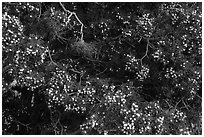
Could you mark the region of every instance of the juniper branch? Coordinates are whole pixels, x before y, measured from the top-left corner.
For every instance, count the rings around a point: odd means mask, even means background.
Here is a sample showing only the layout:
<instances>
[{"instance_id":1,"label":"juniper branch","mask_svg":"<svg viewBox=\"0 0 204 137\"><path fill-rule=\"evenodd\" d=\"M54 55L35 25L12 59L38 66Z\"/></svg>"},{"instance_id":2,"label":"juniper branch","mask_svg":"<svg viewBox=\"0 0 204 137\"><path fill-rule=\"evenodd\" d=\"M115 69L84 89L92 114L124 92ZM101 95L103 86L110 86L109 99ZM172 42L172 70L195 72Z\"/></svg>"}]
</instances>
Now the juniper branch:
<instances>
[{"instance_id":1,"label":"juniper branch","mask_svg":"<svg viewBox=\"0 0 204 137\"><path fill-rule=\"evenodd\" d=\"M83 29L84 25L78 17L76 13L66 9L62 3L60 2L59 2L64 11L70 14L68 17L68 22L69 22L71 17L72 17L73 14L74 16L80 24L81 26L80 32L81 34L81 38L80 38L82 42L83 40Z\"/></svg>"}]
</instances>

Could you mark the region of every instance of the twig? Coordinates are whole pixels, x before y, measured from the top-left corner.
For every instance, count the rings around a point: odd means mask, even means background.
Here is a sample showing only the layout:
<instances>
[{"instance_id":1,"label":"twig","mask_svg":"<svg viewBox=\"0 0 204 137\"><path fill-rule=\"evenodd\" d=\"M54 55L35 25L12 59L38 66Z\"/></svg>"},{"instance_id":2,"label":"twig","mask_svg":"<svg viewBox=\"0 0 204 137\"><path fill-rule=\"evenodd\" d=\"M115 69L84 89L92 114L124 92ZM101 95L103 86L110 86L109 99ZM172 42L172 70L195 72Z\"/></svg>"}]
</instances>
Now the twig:
<instances>
[{"instance_id":1,"label":"twig","mask_svg":"<svg viewBox=\"0 0 204 137\"><path fill-rule=\"evenodd\" d=\"M183 96L176 104L174 108L176 109L177 105L183 100Z\"/></svg>"},{"instance_id":2,"label":"twig","mask_svg":"<svg viewBox=\"0 0 204 137\"><path fill-rule=\"evenodd\" d=\"M167 103L169 107L169 109L173 107L169 104L169 102L165 100L166 104Z\"/></svg>"},{"instance_id":3,"label":"twig","mask_svg":"<svg viewBox=\"0 0 204 137\"><path fill-rule=\"evenodd\" d=\"M81 72L73 69L68 69L70 70L76 73L82 74L81 73Z\"/></svg>"},{"instance_id":4,"label":"twig","mask_svg":"<svg viewBox=\"0 0 204 137\"><path fill-rule=\"evenodd\" d=\"M81 38L80 38L82 42L83 40L83 29L84 25L78 17L75 12L70 12L72 11L67 10L61 2L59 2L64 11L69 13L70 15L68 17L68 22L69 22L72 15L74 15L77 20L81 25L80 34L81 32Z\"/></svg>"},{"instance_id":5,"label":"twig","mask_svg":"<svg viewBox=\"0 0 204 137\"><path fill-rule=\"evenodd\" d=\"M42 10L41 12L41 6L42 6L40 2L40 8L39 9L40 11L38 12L40 12L38 17L38 21L40 19L42 12L41 14Z\"/></svg>"},{"instance_id":6,"label":"twig","mask_svg":"<svg viewBox=\"0 0 204 137\"><path fill-rule=\"evenodd\" d=\"M133 48L134 48L136 47L127 41L124 41L131 46Z\"/></svg>"},{"instance_id":7,"label":"twig","mask_svg":"<svg viewBox=\"0 0 204 137\"><path fill-rule=\"evenodd\" d=\"M73 92L66 95L70 96L76 94L78 92Z\"/></svg>"},{"instance_id":8,"label":"twig","mask_svg":"<svg viewBox=\"0 0 204 137\"><path fill-rule=\"evenodd\" d=\"M27 131L29 131L27 130L32 128L28 126L31 124L29 123L30 124L25 124L17 120L14 121L21 125L25 126Z\"/></svg>"},{"instance_id":9,"label":"twig","mask_svg":"<svg viewBox=\"0 0 204 137\"><path fill-rule=\"evenodd\" d=\"M101 72L97 74L96 75L96 76L100 75L106 71L107 69L108 68L105 69Z\"/></svg>"},{"instance_id":10,"label":"twig","mask_svg":"<svg viewBox=\"0 0 204 137\"><path fill-rule=\"evenodd\" d=\"M152 45L150 42L149 45L152 49L158 49L153 46Z\"/></svg>"},{"instance_id":11,"label":"twig","mask_svg":"<svg viewBox=\"0 0 204 137\"><path fill-rule=\"evenodd\" d=\"M198 98L202 100L202 97L201 97L196 93L193 92L193 94L197 96Z\"/></svg>"},{"instance_id":12,"label":"twig","mask_svg":"<svg viewBox=\"0 0 204 137\"><path fill-rule=\"evenodd\" d=\"M67 13L72 14L74 13L66 9L62 3L60 2L59 2L65 12L69 12Z\"/></svg>"},{"instance_id":13,"label":"twig","mask_svg":"<svg viewBox=\"0 0 204 137\"><path fill-rule=\"evenodd\" d=\"M79 85L81 85L81 80L83 76L86 72L86 71L82 72L81 71L80 78Z\"/></svg>"},{"instance_id":14,"label":"twig","mask_svg":"<svg viewBox=\"0 0 204 137\"><path fill-rule=\"evenodd\" d=\"M62 32L60 36L57 31L55 31L55 35L59 41L63 44L62 42L66 43L66 41L70 41L68 39L61 36L63 34ZM61 30L60 29L60 31L61 31Z\"/></svg>"},{"instance_id":15,"label":"twig","mask_svg":"<svg viewBox=\"0 0 204 137\"><path fill-rule=\"evenodd\" d=\"M185 102L182 98L183 105L184 104L186 109L189 110L188 107L190 107L188 104L187 106Z\"/></svg>"},{"instance_id":16,"label":"twig","mask_svg":"<svg viewBox=\"0 0 204 137\"><path fill-rule=\"evenodd\" d=\"M60 133L61 135L63 131L63 127L60 122L61 113L59 111L55 111L59 114L58 115L56 122L55 121L53 118L53 113L52 115L53 110L52 112L51 108L49 108L50 112L51 119L54 130L56 136L58 132L59 131L56 131L60 129L56 126L59 124L61 128L61 133Z\"/></svg>"},{"instance_id":17,"label":"twig","mask_svg":"<svg viewBox=\"0 0 204 137\"><path fill-rule=\"evenodd\" d=\"M195 94L196 96L202 100L202 96L201 98L198 94Z\"/></svg>"},{"instance_id":18,"label":"twig","mask_svg":"<svg viewBox=\"0 0 204 137\"><path fill-rule=\"evenodd\" d=\"M81 129L77 129L76 131L69 133L69 135L76 135L80 133L81 133Z\"/></svg>"},{"instance_id":19,"label":"twig","mask_svg":"<svg viewBox=\"0 0 204 137\"><path fill-rule=\"evenodd\" d=\"M149 39L147 39L146 51L144 56L138 60L142 61L141 62L141 66L143 66L142 60L147 56L149 55L147 55L148 53L149 48L148 50L149 44Z\"/></svg>"},{"instance_id":20,"label":"twig","mask_svg":"<svg viewBox=\"0 0 204 137\"><path fill-rule=\"evenodd\" d=\"M55 63L52 59L49 48L48 46L48 54L51 61L54 65L58 66L57 63Z\"/></svg>"},{"instance_id":21,"label":"twig","mask_svg":"<svg viewBox=\"0 0 204 137\"><path fill-rule=\"evenodd\" d=\"M3 74L9 70L12 66L13 65L9 64L8 65L2 68L2 74Z\"/></svg>"},{"instance_id":22,"label":"twig","mask_svg":"<svg viewBox=\"0 0 204 137\"><path fill-rule=\"evenodd\" d=\"M140 42L143 37L141 37L138 42Z\"/></svg>"},{"instance_id":23,"label":"twig","mask_svg":"<svg viewBox=\"0 0 204 137\"><path fill-rule=\"evenodd\" d=\"M108 63L103 61L98 60L90 59L92 58L85 57L86 59L90 61L95 62L106 63L104 64Z\"/></svg>"},{"instance_id":24,"label":"twig","mask_svg":"<svg viewBox=\"0 0 204 137\"><path fill-rule=\"evenodd\" d=\"M140 60L141 64L142 67L143 65L143 63L142 62L145 57L148 56L149 46L152 48L153 48L150 43L149 40L151 39L147 38L146 37L147 42L145 54L142 58L136 60ZM134 48L136 46L134 46L128 42L126 41L130 46ZM141 37L138 42L140 42L143 37Z\"/></svg>"},{"instance_id":25,"label":"twig","mask_svg":"<svg viewBox=\"0 0 204 137\"><path fill-rule=\"evenodd\" d=\"M80 74L79 86L80 84L81 86L81 79L85 73L86 72L82 72L72 69L68 69L76 73Z\"/></svg>"}]
</instances>

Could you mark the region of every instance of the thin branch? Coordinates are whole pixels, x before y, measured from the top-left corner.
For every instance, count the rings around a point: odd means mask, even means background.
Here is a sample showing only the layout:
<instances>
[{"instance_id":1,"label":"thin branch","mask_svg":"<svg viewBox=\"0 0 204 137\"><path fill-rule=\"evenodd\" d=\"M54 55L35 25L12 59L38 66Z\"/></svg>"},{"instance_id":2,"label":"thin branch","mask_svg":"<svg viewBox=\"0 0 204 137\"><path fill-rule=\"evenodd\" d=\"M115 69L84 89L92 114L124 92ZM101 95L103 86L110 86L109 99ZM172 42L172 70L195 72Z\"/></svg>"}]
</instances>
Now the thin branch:
<instances>
[{"instance_id":1,"label":"thin branch","mask_svg":"<svg viewBox=\"0 0 204 137\"><path fill-rule=\"evenodd\" d=\"M2 74L8 71L12 66L11 64L8 65L2 68Z\"/></svg>"},{"instance_id":2,"label":"thin branch","mask_svg":"<svg viewBox=\"0 0 204 137\"><path fill-rule=\"evenodd\" d=\"M66 95L71 96L77 93L78 92L73 92Z\"/></svg>"},{"instance_id":3,"label":"thin branch","mask_svg":"<svg viewBox=\"0 0 204 137\"><path fill-rule=\"evenodd\" d=\"M101 72L97 74L96 75L96 76L100 75L106 71L107 69L108 68L105 69Z\"/></svg>"},{"instance_id":4,"label":"thin branch","mask_svg":"<svg viewBox=\"0 0 204 137\"><path fill-rule=\"evenodd\" d=\"M68 69L70 70L76 73L82 74L81 73L81 72L73 69Z\"/></svg>"},{"instance_id":5,"label":"thin branch","mask_svg":"<svg viewBox=\"0 0 204 137\"><path fill-rule=\"evenodd\" d=\"M81 129L77 129L76 131L69 133L69 135L76 135L81 133Z\"/></svg>"},{"instance_id":6,"label":"thin branch","mask_svg":"<svg viewBox=\"0 0 204 137\"><path fill-rule=\"evenodd\" d=\"M147 55L148 57L147 53L148 55L148 50L149 44L147 44L146 49L145 55L139 60L143 60Z\"/></svg>"},{"instance_id":7,"label":"thin branch","mask_svg":"<svg viewBox=\"0 0 204 137\"><path fill-rule=\"evenodd\" d=\"M124 41L133 48L134 48L136 47L127 41Z\"/></svg>"},{"instance_id":8,"label":"thin branch","mask_svg":"<svg viewBox=\"0 0 204 137\"><path fill-rule=\"evenodd\" d=\"M29 127L30 123L29 124L25 124L19 121L15 121L18 123L26 127L32 129Z\"/></svg>"},{"instance_id":9,"label":"thin branch","mask_svg":"<svg viewBox=\"0 0 204 137\"><path fill-rule=\"evenodd\" d=\"M49 48L48 46L48 54L51 61L54 65L58 66L57 63L55 63L52 59Z\"/></svg>"},{"instance_id":10,"label":"thin branch","mask_svg":"<svg viewBox=\"0 0 204 137\"><path fill-rule=\"evenodd\" d=\"M198 94L195 94L196 96L202 100L202 96L201 98Z\"/></svg>"},{"instance_id":11,"label":"thin branch","mask_svg":"<svg viewBox=\"0 0 204 137\"><path fill-rule=\"evenodd\" d=\"M81 40L83 40L83 29L84 25L80 20L76 14L75 12L74 15L81 25Z\"/></svg>"},{"instance_id":12,"label":"thin branch","mask_svg":"<svg viewBox=\"0 0 204 137\"><path fill-rule=\"evenodd\" d=\"M138 42L140 42L143 37L141 37Z\"/></svg>"},{"instance_id":13,"label":"thin branch","mask_svg":"<svg viewBox=\"0 0 204 137\"><path fill-rule=\"evenodd\" d=\"M19 124L24 126L24 128L25 126L27 131L29 131L27 130L32 128L28 126L32 123L26 124L25 124L17 120L14 121L17 122Z\"/></svg>"},{"instance_id":14,"label":"thin branch","mask_svg":"<svg viewBox=\"0 0 204 137\"><path fill-rule=\"evenodd\" d=\"M183 100L183 96L176 104L174 108L176 109L177 105Z\"/></svg>"},{"instance_id":15,"label":"thin branch","mask_svg":"<svg viewBox=\"0 0 204 137\"><path fill-rule=\"evenodd\" d=\"M81 32L81 39L80 37L81 41L84 41L83 38L83 29L84 25L78 17L76 13L74 12L69 11L71 10L67 10L61 2L59 2L64 11L69 13L70 15L68 17L68 22L69 22L72 15L74 15L77 20L81 25L80 34Z\"/></svg>"},{"instance_id":16,"label":"thin branch","mask_svg":"<svg viewBox=\"0 0 204 137\"><path fill-rule=\"evenodd\" d=\"M80 75L80 78L79 85L81 85L81 80L84 75L86 72L85 70L84 73L83 71Z\"/></svg>"},{"instance_id":17,"label":"thin branch","mask_svg":"<svg viewBox=\"0 0 204 137\"><path fill-rule=\"evenodd\" d=\"M86 59L90 61L95 62L106 63L104 64L108 63L103 61L98 60L90 59L92 58L85 57Z\"/></svg>"},{"instance_id":18,"label":"thin branch","mask_svg":"<svg viewBox=\"0 0 204 137\"><path fill-rule=\"evenodd\" d=\"M83 76L85 73L86 72L82 72L72 69L68 69L76 73L80 74L79 86L80 84L81 86L81 80Z\"/></svg>"},{"instance_id":19,"label":"thin branch","mask_svg":"<svg viewBox=\"0 0 204 137\"><path fill-rule=\"evenodd\" d=\"M188 104L187 106L185 102L182 98L183 105L184 104L186 109L189 110L188 107L190 107Z\"/></svg>"},{"instance_id":20,"label":"thin branch","mask_svg":"<svg viewBox=\"0 0 204 137\"><path fill-rule=\"evenodd\" d=\"M158 49L156 48L155 48L150 42L149 45L152 49Z\"/></svg>"},{"instance_id":21,"label":"thin branch","mask_svg":"<svg viewBox=\"0 0 204 137\"><path fill-rule=\"evenodd\" d=\"M171 107L172 109L172 107L167 100L163 100L168 104L170 110Z\"/></svg>"},{"instance_id":22,"label":"thin branch","mask_svg":"<svg viewBox=\"0 0 204 137\"><path fill-rule=\"evenodd\" d=\"M193 92L193 94L197 96L198 98L202 100L202 97L201 97L196 93Z\"/></svg>"},{"instance_id":23,"label":"thin branch","mask_svg":"<svg viewBox=\"0 0 204 137\"><path fill-rule=\"evenodd\" d=\"M41 12L42 3L40 3L40 6L39 11L40 9L39 13L40 12L38 17L38 21L40 19L42 12L41 14L42 10Z\"/></svg>"},{"instance_id":24,"label":"thin branch","mask_svg":"<svg viewBox=\"0 0 204 137\"><path fill-rule=\"evenodd\" d=\"M149 39L147 39L146 51L144 56L138 60L142 61L141 62L142 67L143 65L142 60L147 56L149 55L147 55L148 53L149 48L148 50L149 46Z\"/></svg>"},{"instance_id":25,"label":"thin branch","mask_svg":"<svg viewBox=\"0 0 204 137\"><path fill-rule=\"evenodd\" d=\"M67 10L61 2L59 2L64 11L70 13L68 14L72 14L74 13L70 11L68 10Z\"/></svg>"},{"instance_id":26,"label":"thin branch","mask_svg":"<svg viewBox=\"0 0 204 137\"><path fill-rule=\"evenodd\" d=\"M58 133L58 130L60 130L60 134L62 134L63 130L63 127L60 122L61 113L58 111L56 111L58 114L57 120L54 120L53 117L53 113L52 115L53 111L50 109L52 108L49 108L50 112L51 119L53 128L54 128L55 135L59 134ZM61 129L61 130L57 127L58 123L60 125ZM55 123L55 121L56 121L56 122Z\"/></svg>"}]
</instances>

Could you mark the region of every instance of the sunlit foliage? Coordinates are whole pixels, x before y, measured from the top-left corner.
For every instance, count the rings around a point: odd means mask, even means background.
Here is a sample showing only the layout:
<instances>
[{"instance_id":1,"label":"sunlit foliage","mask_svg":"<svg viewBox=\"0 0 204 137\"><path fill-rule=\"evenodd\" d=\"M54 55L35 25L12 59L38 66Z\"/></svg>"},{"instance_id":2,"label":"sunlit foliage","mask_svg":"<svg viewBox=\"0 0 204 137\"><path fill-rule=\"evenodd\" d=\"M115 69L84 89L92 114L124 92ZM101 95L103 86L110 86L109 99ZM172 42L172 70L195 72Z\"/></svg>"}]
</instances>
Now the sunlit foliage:
<instances>
[{"instance_id":1,"label":"sunlit foliage","mask_svg":"<svg viewBox=\"0 0 204 137\"><path fill-rule=\"evenodd\" d=\"M202 134L202 105L202 62L202 37L202 11L201 3L96 3L46 3L42 2L30 3L2 3L2 92L2 123L3 127L2 134L53 134L57 135L68 134L112 134L116 135L127 134L135 135L176 134Z\"/></svg>"}]
</instances>

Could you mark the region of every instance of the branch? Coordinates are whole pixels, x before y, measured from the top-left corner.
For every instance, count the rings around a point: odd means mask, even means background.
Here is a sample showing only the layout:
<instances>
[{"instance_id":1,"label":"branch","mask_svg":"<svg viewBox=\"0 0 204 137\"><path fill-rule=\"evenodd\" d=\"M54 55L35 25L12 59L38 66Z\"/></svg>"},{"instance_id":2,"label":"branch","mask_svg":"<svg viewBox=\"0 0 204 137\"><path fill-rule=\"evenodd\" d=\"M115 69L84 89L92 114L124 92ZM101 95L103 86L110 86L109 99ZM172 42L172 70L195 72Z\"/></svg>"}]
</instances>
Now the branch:
<instances>
[{"instance_id":1,"label":"branch","mask_svg":"<svg viewBox=\"0 0 204 137\"><path fill-rule=\"evenodd\" d=\"M184 97L182 97L176 104L174 107L175 110L176 108L181 101L182 101Z\"/></svg>"},{"instance_id":2,"label":"branch","mask_svg":"<svg viewBox=\"0 0 204 137\"><path fill-rule=\"evenodd\" d=\"M154 48L152 49L156 49L157 48L153 47L149 41L150 40L152 39L150 38L145 38L147 41L146 50L145 54L142 58L138 59L141 61L141 65L143 65L142 61L147 55L148 57L147 53L148 54L149 47ZM140 42L143 37L142 36L139 40L139 42Z\"/></svg>"},{"instance_id":3,"label":"branch","mask_svg":"<svg viewBox=\"0 0 204 137\"><path fill-rule=\"evenodd\" d=\"M108 63L100 60L96 60L86 57L85 58L90 61L95 62L106 63L104 64Z\"/></svg>"},{"instance_id":4,"label":"branch","mask_svg":"<svg viewBox=\"0 0 204 137\"><path fill-rule=\"evenodd\" d=\"M48 54L51 61L54 65L58 66L57 63L55 63L52 59L49 48L48 46Z\"/></svg>"},{"instance_id":5,"label":"branch","mask_svg":"<svg viewBox=\"0 0 204 137\"><path fill-rule=\"evenodd\" d=\"M81 129L77 129L77 130L68 134L69 135L76 135L81 133Z\"/></svg>"},{"instance_id":6,"label":"branch","mask_svg":"<svg viewBox=\"0 0 204 137\"><path fill-rule=\"evenodd\" d=\"M38 18L39 21L41 16L42 12L41 14L42 10L41 12L42 3L40 3L40 6L39 11L40 9L39 13L40 11Z\"/></svg>"},{"instance_id":7,"label":"branch","mask_svg":"<svg viewBox=\"0 0 204 137\"><path fill-rule=\"evenodd\" d=\"M140 42L141 41L143 37L141 37L138 42Z\"/></svg>"},{"instance_id":8,"label":"branch","mask_svg":"<svg viewBox=\"0 0 204 137\"><path fill-rule=\"evenodd\" d=\"M72 17L73 14L74 16L80 24L81 26L81 30L80 31L81 35L81 39L80 37L81 41L83 41L83 29L84 25L78 17L75 12L71 12L70 10L67 10L61 2L59 2L64 11L68 13L69 14L70 14L68 17L68 22L69 22L71 17Z\"/></svg>"},{"instance_id":9,"label":"branch","mask_svg":"<svg viewBox=\"0 0 204 137\"><path fill-rule=\"evenodd\" d=\"M56 111L58 114L57 120L54 120L53 117L53 113L52 115L53 111L50 109L52 108L49 108L50 112L51 120L52 123L50 124L54 127L51 127L54 129L55 135L57 135L59 131L56 130L60 130L60 133L62 136L63 132L63 127L60 122L61 112L57 111ZM59 125L60 125L61 129L61 130L56 126Z\"/></svg>"},{"instance_id":10,"label":"branch","mask_svg":"<svg viewBox=\"0 0 204 137\"><path fill-rule=\"evenodd\" d=\"M186 109L189 110L188 107L192 108L190 106L186 104L184 100L182 99L183 104L184 104Z\"/></svg>"},{"instance_id":11,"label":"branch","mask_svg":"<svg viewBox=\"0 0 204 137\"><path fill-rule=\"evenodd\" d=\"M81 72L73 69L69 69L69 70L74 72L77 73L81 74Z\"/></svg>"},{"instance_id":12,"label":"branch","mask_svg":"<svg viewBox=\"0 0 204 137\"><path fill-rule=\"evenodd\" d=\"M29 124L25 124L17 120L14 120L15 122L19 124L24 126L25 127L26 127L27 132L29 128L30 129L31 129L30 125L29 127L30 123Z\"/></svg>"},{"instance_id":13,"label":"branch","mask_svg":"<svg viewBox=\"0 0 204 137\"><path fill-rule=\"evenodd\" d=\"M107 70L107 68L105 69L101 72L100 72L97 74L95 75L97 76L101 75L103 73Z\"/></svg>"},{"instance_id":14,"label":"branch","mask_svg":"<svg viewBox=\"0 0 204 137\"><path fill-rule=\"evenodd\" d=\"M172 108L172 107L167 100L163 100L168 104L169 109Z\"/></svg>"},{"instance_id":15,"label":"branch","mask_svg":"<svg viewBox=\"0 0 204 137\"><path fill-rule=\"evenodd\" d=\"M148 50L150 44L149 41L149 39L147 39L146 51L144 56L138 60L142 61L141 62L142 67L143 65L142 60L147 56L149 55L147 55L148 53L149 48Z\"/></svg>"},{"instance_id":16,"label":"branch","mask_svg":"<svg viewBox=\"0 0 204 137\"><path fill-rule=\"evenodd\" d=\"M193 92L193 94L197 96L198 98L202 100L202 97L198 95L198 94Z\"/></svg>"},{"instance_id":17,"label":"branch","mask_svg":"<svg viewBox=\"0 0 204 137\"><path fill-rule=\"evenodd\" d=\"M202 100L202 96L201 98L198 94L195 94L198 98Z\"/></svg>"},{"instance_id":18,"label":"branch","mask_svg":"<svg viewBox=\"0 0 204 137\"><path fill-rule=\"evenodd\" d=\"M80 78L79 85L81 85L81 80L83 76L83 75L86 73L82 71L82 72L72 69L69 69L69 70L74 72L80 74Z\"/></svg>"},{"instance_id":19,"label":"branch","mask_svg":"<svg viewBox=\"0 0 204 137\"><path fill-rule=\"evenodd\" d=\"M8 65L2 68L2 74L3 74L9 70L12 66L13 65L9 64Z\"/></svg>"}]
</instances>

